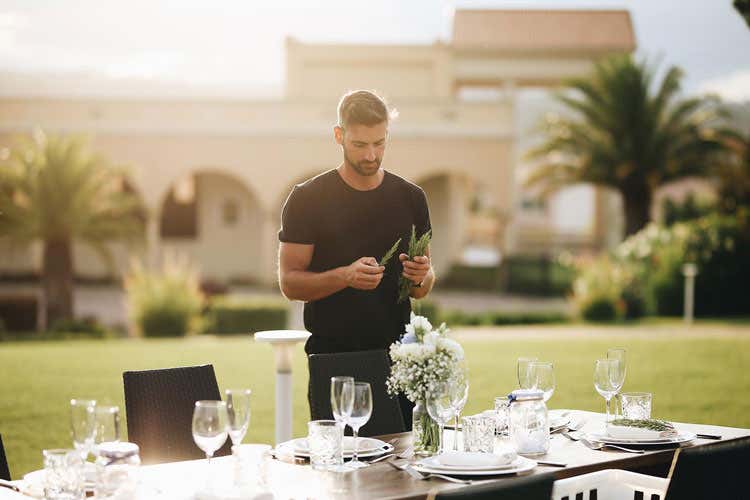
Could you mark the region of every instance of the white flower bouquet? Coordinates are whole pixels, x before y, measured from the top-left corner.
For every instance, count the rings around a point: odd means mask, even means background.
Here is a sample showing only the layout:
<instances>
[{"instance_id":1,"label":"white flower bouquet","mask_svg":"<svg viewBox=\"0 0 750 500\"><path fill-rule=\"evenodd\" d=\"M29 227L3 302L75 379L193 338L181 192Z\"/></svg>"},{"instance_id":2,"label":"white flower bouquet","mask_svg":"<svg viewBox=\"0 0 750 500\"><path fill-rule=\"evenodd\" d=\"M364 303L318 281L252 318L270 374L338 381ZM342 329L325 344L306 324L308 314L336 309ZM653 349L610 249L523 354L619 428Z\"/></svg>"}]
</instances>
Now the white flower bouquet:
<instances>
[{"instance_id":1,"label":"white flower bouquet","mask_svg":"<svg viewBox=\"0 0 750 500\"><path fill-rule=\"evenodd\" d=\"M437 393L441 385L459 374L457 367L464 357L464 351L459 343L448 337L449 330L444 322L435 330L428 319L422 316L417 316L412 313L410 323L405 326L405 333L400 340L393 343L389 350L392 362L391 373L387 381L388 392L393 395L403 393L408 399L416 404L413 422L415 453L421 448L428 452L434 452L439 441L437 424L430 418L424 407L426 400Z\"/></svg>"}]
</instances>

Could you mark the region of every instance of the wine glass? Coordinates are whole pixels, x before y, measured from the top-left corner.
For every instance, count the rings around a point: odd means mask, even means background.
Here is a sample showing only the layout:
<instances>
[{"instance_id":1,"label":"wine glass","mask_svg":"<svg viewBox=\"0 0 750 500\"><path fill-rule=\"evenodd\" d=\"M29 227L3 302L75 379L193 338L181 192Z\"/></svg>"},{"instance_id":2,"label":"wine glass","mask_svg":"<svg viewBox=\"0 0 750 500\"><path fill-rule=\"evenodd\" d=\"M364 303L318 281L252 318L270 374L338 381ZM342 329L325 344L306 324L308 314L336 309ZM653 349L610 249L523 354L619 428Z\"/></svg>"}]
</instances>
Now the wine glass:
<instances>
[{"instance_id":1,"label":"wine glass","mask_svg":"<svg viewBox=\"0 0 750 500\"><path fill-rule=\"evenodd\" d=\"M205 452L208 464L210 465L212 456L226 441L228 434L228 419L226 403L222 401L204 400L196 402L193 415L192 424L192 433L194 441L199 448Z\"/></svg>"},{"instance_id":2,"label":"wine glass","mask_svg":"<svg viewBox=\"0 0 750 500\"><path fill-rule=\"evenodd\" d=\"M354 382L353 387L353 400L351 410L348 417L347 422L353 431L354 442L352 459L347 466L354 468L358 468L365 467L369 464L358 461L358 433L360 428L368 422L372 413L372 395L370 383L360 382ZM349 382L343 385L349 387ZM348 390L344 388L344 393Z\"/></svg>"},{"instance_id":3,"label":"wine glass","mask_svg":"<svg viewBox=\"0 0 750 500\"><path fill-rule=\"evenodd\" d=\"M607 359L616 359L621 362L622 372L622 383L620 384L620 388L618 388L618 394L614 395L616 399L619 399L619 393L624 381L626 374L627 365L626 360L626 350L623 348L611 348L607 350ZM617 416L617 405L615 405L615 416Z\"/></svg>"},{"instance_id":4,"label":"wine glass","mask_svg":"<svg viewBox=\"0 0 750 500\"><path fill-rule=\"evenodd\" d=\"M554 371L554 367L552 362L533 362L529 364L530 378L533 383L533 388L543 392L543 399L545 403L551 398L554 392L556 383Z\"/></svg>"},{"instance_id":5,"label":"wine glass","mask_svg":"<svg viewBox=\"0 0 750 500\"><path fill-rule=\"evenodd\" d=\"M225 389L228 423L228 432L233 445L237 445L241 444L248 430L251 414L250 403L251 389Z\"/></svg>"},{"instance_id":6,"label":"wine glass","mask_svg":"<svg viewBox=\"0 0 750 500\"><path fill-rule=\"evenodd\" d=\"M468 370L465 365L460 365L456 371L456 377L450 385L450 389L451 405L454 412L455 424L454 440L453 447L454 451L458 451L458 427L460 420L460 415L467 401L469 387L468 374Z\"/></svg>"},{"instance_id":7,"label":"wine glass","mask_svg":"<svg viewBox=\"0 0 750 500\"><path fill-rule=\"evenodd\" d=\"M612 359L600 359L595 362L594 379L595 388L600 395L605 398L606 404L606 417L605 424L608 424L610 420L610 401L622 385L622 381L624 378L624 371L621 367L620 360Z\"/></svg>"},{"instance_id":8,"label":"wine glass","mask_svg":"<svg viewBox=\"0 0 750 500\"><path fill-rule=\"evenodd\" d=\"M535 357L520 357L517 361L517 373L519 385L520 389L531 389L533 386L533 380L531 380L529 370L531 363L539 360Z\"/></svg>"},{"instance_id":9,"label":"wine glass","mask_svg":"<svg viewBox=\"0 0 750 500\"><path fill-rule=\"evenodd\" d=\"M75 449L80 453L83 461L86 461L90 452L93 451L95 434L95 416L94 409L97 401L89 399L70 399L71 413L71 431Z\"/></svg>"},{"instance_id":10,"label":"wine glass","mask_svg":"<svg viewBox=\"0 0 750 500\"><path fill-rule=\"evenodd\" d=\"M440 431L440 440L438 454L445 452L444 445L444 428L446 423L454 416L454 412L451 395L450 383L444 383L439 385L433 393L427 399L426 404L429 415L438 423Z\"/></svg>"},{"instance_id":11,"label":"wine glass","mask_svg":"<svg viewBox=\"0 0 750 500\"><path fill-rule=\"evenodd\" d=\"M102 443L115 442L119 442L120 438L120 418L118 406L100 405L96 405L94 409L94 419L95 423L94 442L93 450L95 455L98 455L98 448Z\"/></svg>"},{"instance_id":12,"label":"wine glass","mask_svg":"<svg viewBox=\"0 0 750 500\"><path fill-rule=\"evenodd\" d=\"M351 412L353 403L354 389L354 378L349 376L335 376L331 378L331 406L334 419L342 425L342 431L346 424L348 416Z\"/></svg>"}]
</instances>

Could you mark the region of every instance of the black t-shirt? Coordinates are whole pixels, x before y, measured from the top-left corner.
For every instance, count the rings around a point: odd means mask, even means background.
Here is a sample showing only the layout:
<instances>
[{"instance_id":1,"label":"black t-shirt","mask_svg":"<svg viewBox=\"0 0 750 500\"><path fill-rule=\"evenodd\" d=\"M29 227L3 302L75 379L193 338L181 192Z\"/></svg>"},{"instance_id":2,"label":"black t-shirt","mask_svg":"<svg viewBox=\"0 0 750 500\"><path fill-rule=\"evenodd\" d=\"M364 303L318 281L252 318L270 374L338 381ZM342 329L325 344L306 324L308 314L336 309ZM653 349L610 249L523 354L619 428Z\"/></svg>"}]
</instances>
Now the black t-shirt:
<instances>
[{"instance_id":1,"label":"black t-shirt","mask_svg":"<svg viewBox=\"0 0 750 500\"><path fill-rule=\"evenodd\" d=\"M304 303L304 322L306 329L312 333L305 349L309 353L343 352L386 348L402 334L411 309L409 300L398 304L398 279L402 272L402 266L397 255L407 252L412 225L416 227L417 238L431 228L426 197L422 189L387 170L380 185L373 190L359 191L346 184L335 168L294 187L284 205L279 240L290 243L314 244L314 251L308 271L321 272L347 265L362 257L373 257L379 261L399 238L402 238L398 250L388 263L380 284L375 290L361 290L348 287L322 299Z\"/></svg>"}]
</instances>

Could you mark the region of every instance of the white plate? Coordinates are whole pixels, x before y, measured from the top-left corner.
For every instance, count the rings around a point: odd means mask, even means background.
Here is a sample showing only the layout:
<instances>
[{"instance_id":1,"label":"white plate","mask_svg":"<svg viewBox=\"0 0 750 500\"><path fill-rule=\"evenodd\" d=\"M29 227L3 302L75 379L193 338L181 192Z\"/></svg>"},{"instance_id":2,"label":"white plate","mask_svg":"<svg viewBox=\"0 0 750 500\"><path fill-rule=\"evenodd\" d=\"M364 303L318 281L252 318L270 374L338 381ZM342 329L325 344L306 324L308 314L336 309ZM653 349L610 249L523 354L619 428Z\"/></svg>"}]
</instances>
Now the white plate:
<instances>
[{"instance_id":1,"label":"white plate","mask_svg":"<svg viewBox=\"0 0 750 500\"><path fill-rule=\"evenodd\" d=\"M310 456L309 452L304 452L296 450L292 444L291 444L293 440L281 444L277 446L276 451L278 454L291 455L304 458L309 458ZM384 447L374 450L366 452L358 452L358 458L371 458L392 452L395 448L390 444L384 443ZM352 458L353 453L345 451L343 456L346 458Z\"/></svg>"},{"instance_id":2,"label":"white plate","mask_svg":"<svg viewBox=\"0 0 750 500\"><path fill-rule=\"evenodd\" d=\"M45 469L30 472L24 475L23 479L33 491L41 491L43 496L45 476ZM93 491L95 486L95 477L91 476L91 472L95 474L95 470L89 470L88 466L86 472L89 473L84 483L85 490L89 491Z\"/></svg>"},{"instance_id":3,"label":"white plate","mask_svg":"<svg viewBox=\"0 0 750 500\"><path fill-rule=\"evenodd\" d=\"M358 451L361 453L369 452L378 450L387 446L386 442L373 438L363 437L358 439ZM308 438L304 437L291 440L288 443L292 444L296 452L309 453L309 447ZM344 448L344 453L352 453L354 448L354 440L353 436L344 436L343 446Z\"/></svg>"},{"instance_id":4,"label":"white plate","mask_svg":"<svg viewBox=\"0 0 750 500\"><path fill-rule=\"evenodd\" d=\"M689 432L680 432L677 436L670 438L637 439L615 438L603 434L595 433L587 433L586 438L590 440L610 444L641 445L654 445L677 444L694 440L697 437L695 433Z\"/></svg>"},{"instance_id":5,"label":"white plate","mask_svg":"<svg viewBox=\"0 0 750 500\"><path fill-rule=\"evenodd\" d=\"M505 465L483 466L455 466L440 464L436 457L428 457L414 464L419 466L442 471L451 472L471 470L476 471L492 471L510 468L515 466L515 461Z\"/></svg>"},{"instance_id":6,"label":"white plate","mask_svg":"<svg viewBox=\"0 0 750 500\"><path fill-rule=\"evenodd\" d=\"M527 472L533 469L537 465L536 461L520 456L508 467L501 467L487 470L467 469L452 469L448 470L440 468L431 467L418 464L414 466L419 472L446 474L464 476L486 476L512 474Z\"/></svg>"}]
</instances>

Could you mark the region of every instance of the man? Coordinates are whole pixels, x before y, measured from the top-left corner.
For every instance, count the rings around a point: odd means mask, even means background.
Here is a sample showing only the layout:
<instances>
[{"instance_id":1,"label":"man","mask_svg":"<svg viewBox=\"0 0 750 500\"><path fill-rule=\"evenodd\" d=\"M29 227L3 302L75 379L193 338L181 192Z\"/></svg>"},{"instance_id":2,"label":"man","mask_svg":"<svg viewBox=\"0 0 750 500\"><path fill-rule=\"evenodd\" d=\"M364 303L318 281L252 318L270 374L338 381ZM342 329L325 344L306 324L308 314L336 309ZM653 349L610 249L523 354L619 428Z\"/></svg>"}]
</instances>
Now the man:
<instances>
[{"instance_id":1,"label":"man","mask_svg":"<svg viewBox=\"0 0 750 500\"><path fill-rule=\"evenodd\" d=\"M406 253L413 224L418 236L431 229L426 197L421 188L382 168L391 115L384 100L372 92L360 90L346 93L338 104L338 123L333 130L336 143L342 147L343 161L339 166L294 187L284 205L279 240L279 279L282 292L288 299L304 301L304 324L312 334L304 348L308 354L385 349L403 333L411 311L409 300L398 303L398 278L403 275L411 284L411 297L422 298L432 290L435 276L431 266L429 248L424 255L409 259ZM378 262L400 237L399 256L381 267Z\"/></svg>"}]
</instances>

